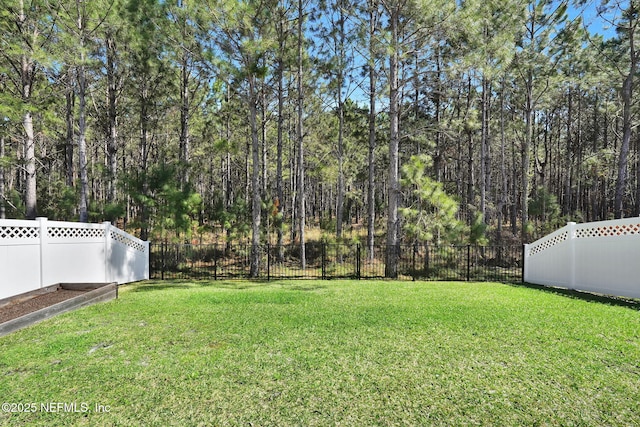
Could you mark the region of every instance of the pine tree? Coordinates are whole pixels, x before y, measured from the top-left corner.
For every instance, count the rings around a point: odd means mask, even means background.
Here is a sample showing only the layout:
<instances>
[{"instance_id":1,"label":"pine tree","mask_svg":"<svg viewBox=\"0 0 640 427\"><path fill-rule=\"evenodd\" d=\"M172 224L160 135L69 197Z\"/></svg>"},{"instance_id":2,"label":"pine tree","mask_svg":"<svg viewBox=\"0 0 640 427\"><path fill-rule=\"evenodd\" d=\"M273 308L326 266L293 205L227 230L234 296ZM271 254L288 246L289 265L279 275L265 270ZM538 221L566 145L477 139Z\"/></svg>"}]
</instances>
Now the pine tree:
<instances>
[{"instance_id":1,"label":"pine tree","mask_svg":"<svg viewBox=\"0 0 640 427\"><path fill-rule=\"evenodd\" d=\"M276 32L278 43L276 54L276 73L275 77L277 81L277 113L276 172L276 212L277 246L278 247L277 258L280 263L284 260L284 209L285 205L283 175L285 120L285 70L290 62L287 53L289 51L288 47L289 35L291 31L289 27L288 10L288 6L283 2L278 5L277 12Z\"/></svg>"},{"instance_id":2,"label":"pine tree","mask_svg":"<svg viewBox=\"0 0 640 427\"><path fill-rule=\"evenodd\" d=\"M388 14L390 30L389 81L389 111L390 125L389 152L388 191L387 233L386 244L385 277L396 278L397 274L398 252L397 254L399 218L398 214L400 185L399 180L399 144L400 136L399 132L400 104L399 70L400 62L400 15L407 2L392 1L382 2Z\"/></svg>"},{"instance_id":3,"label":"pine tree","mask_svg":"<svg viewBox=\"0 0 640 427\"><path fill-rule=\"evenodd\" d=\"M376 180L375 173L376 128L377 113L376 112L377 90L377 81L376 60L378 59L376 38L379 28L379 5L378 0L370 0L367 2L368 16L368 23L367 44L368 59L367 69L369 80L369 106L368 129L368 188L367 199L367 237L368 257L371 262L374 258L375 224L375 184Z\"/></svg>"},{"instance_id":4,"label":"pine tree","mask_svg":"<svg viewBox=\"0 0 640 427\"><path fill-rule=\"evenodd\" d=\"M218 24L222 32L220 41L222 49L227 56L228 65L236 77L244 83L244 101L247 107L250 132L251 174L252 237L251 264L250 277L257 277L260 269L260 246L262 195L260 184L260 148L258 122L259 82L267 73L267 69L263 63L263 58L273 47L273 42L264 34L268 31L267 16L268 8L253 3L241 4L228 3L224 5L218 17Z\"/></svg>"},{"instance_id":5,"label":"pine tree","mask_svg":"<svg viewBox=\"0 0 640 427\"><path fill-rule=\"evenodd\" d=\"M635 44L640 26L640 1L630 0L625 6L617 2L613 6L621 11L621 21L615 22L620 44L626 52L626 68L622 65L616 66L623 81L621 90L622 104L622 138L617 167L617 177L615 189L614 212L616 218L624 217L624 200L628 179L628 166L632 128L632 111L634 84L640 58L640 51Z\"/></svg>"},{"instance_id":6,"label":"pine tree","mask_svg":"<svg viewBox=\"0 0 640 427\"><path fill-rule=\"evenodd\" d=\"M304 72L304 23L305 11L303 5L303 0L298 0L297 49L297 101L296 110L297 116L296 129L297 151L297 193L298 209L297 216L300 247L300 265L303 271L306 267L306 246L305 237L306 215L305 185L304 138L304 101L305 99L303 86Z\"/></svg>"},{"instance_id":7,"label":"pine tree","mask_svg":"<svg viewBox=\"0 0 640 427\"><path fill-rule=\"evenodd\" d=\"M515 65L523 86L524 98L523 112L524 116L524 133L521 154L521 235L522 241L527 241L529 221L528 208L530 188L531 153L534 135L534 114L538 101L548 88L543 77L550 71L549 58L545 56L545 51L549 46L549 40L557 30L557 26L566 19L566 3L556 5L548 0L538 0L529 4L525 28L519 44L521 48L516 56Z\"/></svg>"},{"instance_id":8,"label":"pine tree","mask_svg":"<svg viewBox=\"0 0 640 427\"><path fill-rule=\"evenodd\" d=\"M41 74L43 65L40 61L47 59L47 50L52 39L52 27L46 24L49 16L45 3L38 0L19 0L8 3L0 15L0 32L2 39L2 56L8 82L5 87L10 93L10 104L13 108L13 112L19 112L24 133L21 138L21 150L24 154L24 189L25 217L33 220L37 215L37 169L36 144L34 126L34 115L38 110L37 105L41 103L43 95L37 91L37 85L42 83Z\"/></svg>"},{"instance_id":9,"label":"pine tree","mask_svg":"<svg viewBox=\"0 0 640 427\"><path fill-rule=\"evenodd\" d=\"M480 112L481 142L480 165L480 214L487 225L490 219L487 213L487 194L491 192L491 122L490 118L493 81L508 68L515 54L516 35L525 11L525 4L523 0L499 1L464 1L460 15L465 47L465 62L480 74Z\"/></svg>"},{"instance_id":10,"label":"pine tree","mask_svg":"<svg viewBox=\"0 0 640 427\"><path fill-rule=\"evenodd\" d=\"M88 208L89 204L89 196L87 140L88 127L87 122L87 100L89 96L88 79L87 75L91 66L90 61L90 55L93 48L94 41L92 37L96 32L98 26L105 20L106 16L100 14L105 13L100 6L99 2L88 2L84 0L76 0L72 8L60 10L62 21L68 36L65 40L67 48L64 53L66 63L70 68L69 77L74 76L75 80L75 85L68 81L70 88L74 88L78 99L77 135L78 159L78 167L80 182L80 197L78 208L80 222L88 222L89 218ZM68 136L72 130L68 124ZM68 100L68 106L74 104ZM69 167L72 159L68 158ZM66 96L72 96L68 92ZM72 157L69 152L68 157Z\"/></svg>"},{"instance_id":11,"label":"pine tree","mask_svg":"<svg viewBox=\"0 0 640 427\"><path fill-rule=\"evenodd\" d=\"M130 95L136 100L137 116L136 125L139 136L137 167L133 174L137 185L135 193L139 211L140 238L146 240L149 236L151 215L154 202L150 196L150 184L148 178L150 162L150 147L154 132L158 127L160 116L158 112L160 98L166 96L167 91L170 87L167 76L167 66L162 57L166 47L166 31L164 26L167 22L163 5L156 0L129 0L127 7L127 17L131 28L136 30L127 33L128 43L127 60L131 69L131 78L129 88L134 92Z\"/></svg>"},{"instance_id":12,"label":"pine tree","mask_svg":"<svg viewBox=\"0 0 640 427\"><path fill-rule=\"evenodd\" d=\"M403 175L402 186L412 193L415 197L412 205L400 209L406 220L403 227L409 238L415 243L423 243L432 242L438 245L450 241L449 235L461 229L462 225L456 217L458 206L457 202L443 190L443 185L426 175L427 169L431 167L432 161L430 157L424 154L412 156L402 168Z\"/></svg>"},{"instance_id":13,"label":"pine tree","mask_svg":"<svg viewBox=\"0 0 640 427\"><path fill-rule=\"evenodd\" d=\"M431 33L437 30L450 16L454 3L444 0L414 2L403 0L381 0L388 23L388 53L389 121L390 130L389 139L389 162L387 182L388 207L387 212L387 227L385 265L385 277L395 278L397 275L400 222L398 211L400 200L400 151L401 127L400 123L401 95L405 82L400 75L402 63L405 59L407 53L425 45Z\"/></svg>"}]
</instances>

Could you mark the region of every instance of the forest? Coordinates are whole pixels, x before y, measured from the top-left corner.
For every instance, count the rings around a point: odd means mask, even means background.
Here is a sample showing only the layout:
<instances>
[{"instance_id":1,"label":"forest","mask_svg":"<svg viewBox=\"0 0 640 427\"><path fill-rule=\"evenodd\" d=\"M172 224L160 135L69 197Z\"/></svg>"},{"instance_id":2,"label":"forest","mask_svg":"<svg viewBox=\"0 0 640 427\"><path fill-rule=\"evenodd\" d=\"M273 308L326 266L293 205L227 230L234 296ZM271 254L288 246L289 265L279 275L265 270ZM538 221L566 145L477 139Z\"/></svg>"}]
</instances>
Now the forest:
<instances>
[{"instance_id":1,"label":"forest","mask_svg":"<svg viewBox=\"0 0 640 427\"><path fill-rule=\"evenodd\" d=\"M500 245L527 243L571 221L582 222L640 215L640 145L635 87L640 52L635 42L640 20L640 1L458 0L4 0L0 13L0 218L37 218L115 223L149 241L245 241L252 245L319 240L333 242L362 241L362 245L411 243ZM387 274L394 276L393 249L386 258Z\"/></svg>"}]
</instances>

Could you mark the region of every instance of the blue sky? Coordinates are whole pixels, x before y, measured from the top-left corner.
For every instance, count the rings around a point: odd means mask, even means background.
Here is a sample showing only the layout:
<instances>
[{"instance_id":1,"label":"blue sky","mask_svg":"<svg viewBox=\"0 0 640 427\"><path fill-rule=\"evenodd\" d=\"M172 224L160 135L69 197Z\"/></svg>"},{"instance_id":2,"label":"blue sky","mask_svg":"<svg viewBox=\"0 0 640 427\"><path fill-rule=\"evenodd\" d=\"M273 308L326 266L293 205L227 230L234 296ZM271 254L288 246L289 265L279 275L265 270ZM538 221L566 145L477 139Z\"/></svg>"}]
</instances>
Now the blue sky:
<instances>
[{"instance_id":1,"label":"blue sky","mask_svg":"<svg viewBox=\"0 0 640 427\"><path fill-rule=\"evenodd\" d=\"M578 15L582 15L584 24L586 25L591 34L602 34L606 40L607 39L615 36L615 29L610 27L606 20L612 18L616 11L612 11L606 14L604 18L598 15L597 11L602 2L599 0L590 0L585 5L575 8L577 7L569 6L568 13L569 19L575 19Z\"/></svg>"}]
</instances>

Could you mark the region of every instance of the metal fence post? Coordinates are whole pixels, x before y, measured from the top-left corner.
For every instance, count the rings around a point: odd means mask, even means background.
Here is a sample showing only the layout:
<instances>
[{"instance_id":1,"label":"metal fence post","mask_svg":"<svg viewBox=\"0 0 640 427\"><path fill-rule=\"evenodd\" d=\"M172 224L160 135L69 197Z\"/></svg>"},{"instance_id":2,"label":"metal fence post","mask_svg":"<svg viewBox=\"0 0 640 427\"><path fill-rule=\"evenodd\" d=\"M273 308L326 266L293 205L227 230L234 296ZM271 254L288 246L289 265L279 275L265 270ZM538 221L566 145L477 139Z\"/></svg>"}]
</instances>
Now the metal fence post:
<instances>
[{"instance_id":1,"label":"metal fence post","mask_svg":"<svg viewBox=\"0 0 640 427\"><path fill-rule=\"evenodd\" d=\"M469 243L467 246L467 269L466 280L467 282L470 281L470 276L471 258L470 260L471 252L471 246Z\"/></svg>"},{"instance_id":2,"label":"metal fence post","mask_svg":"<svg viewBox=\"0 0 640 427\"><path fill-rule=\"evenodd\" d=\"M424 270L424 277L428 278L429 276L429 270L430 266L429 265L429 247L428 243L425 243L424 248L425 246Z\"/></svg>"},{"instance_id":3,"label":"metal fence post","mask_svg":"<svg viewBox=\"0 0 640 427\"><path fill-rule=\"evenodd\" d=\"M270 243L267 243L267 280L270 281L270 263L271 259L270 254L271 253L270 248Z\"/></svg>"},{"instance_id":4,"label":"metal fence post","mask_svg":"<svg viewBox=\"0 0 640 427\"><path fill-rule=\"evenodd\" d=\"M416 279L416 272L417 274L416 267L416 261L417 245L415 242L413 246L412 263L412 281L415 281Z\"/></svg>"},{"instance_id":5,"label":"metal fence post","mask_svg":"<svg viewBox=\"0 0 640 427\"><path fill-rule=\"evenodd\" d=\"M217 267L218 249L218 245L216 242L214 245L214 281L217 280Z\"/></svg>"},{"instance_id":6,"label":"metal fence post","mask_svg":"<svg viewBox=\"0 0 640 427\"><path fill-rule=\"evenodd\" d=\"M357 258L356 263L356 276L358 280L361 278L361 251L360 244L357 244L356 251Z\"/></svg>"},{"instance_id":7,"label":"metal fence post","mask_svg":"<svg viewBox=\"0 0 640 427\"><path fill-rule=\"evenodd\" d=\"M393 279L396 280L398 279L401 262L401 247L400 243L396 243L395 248L396 270Z\"/></svg>"},{"instance_id":8,"label":"metal fence post","mask_svg":"<svg viewBox=\"0 0 640 427\"><path fill-rule=\"evenodd\" d=\"M166 253L165 242L161 242L160 252L161 260L161 279L164 280L165 278L165 272L166 262L165 257Z\"/></svg>"},{"instance_id":9,"label":"metal fence post","mask_svg":"<svg viewBox=\"0 0 640 427\"><path fill-rule=\"evenodd\" d=\"M321 276L323 280L326 279L326 242L322 242L321 251Z\"/></svg>"}]
</instances>

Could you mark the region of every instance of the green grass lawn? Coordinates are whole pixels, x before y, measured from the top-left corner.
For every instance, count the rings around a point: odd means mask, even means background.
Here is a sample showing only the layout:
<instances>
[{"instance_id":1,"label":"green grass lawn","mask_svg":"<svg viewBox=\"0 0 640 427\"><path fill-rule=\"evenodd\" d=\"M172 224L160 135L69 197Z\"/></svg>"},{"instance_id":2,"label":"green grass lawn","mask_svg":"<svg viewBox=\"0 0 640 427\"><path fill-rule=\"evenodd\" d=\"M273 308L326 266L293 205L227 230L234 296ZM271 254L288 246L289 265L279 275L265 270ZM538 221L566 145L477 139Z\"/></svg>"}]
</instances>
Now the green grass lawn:
<instances>
[{"instance_id":1,"label":"green grass lawn","mask_svg":"<svg viewBox=\"0 0 640 427\"><path fill-rule=\"evenodd\" d=\"M433 283L376 281L291 281L266 283L234 282L148 282L121 287L119 299L63 315L0 339L0 402L17 404L12 409L36 408L36 413L0 413L0 425L224 426L427 425L585 425L640 425L640 304L624 305L575 298L548 291L491 283Z\"/></svg>"}]
</instances>

